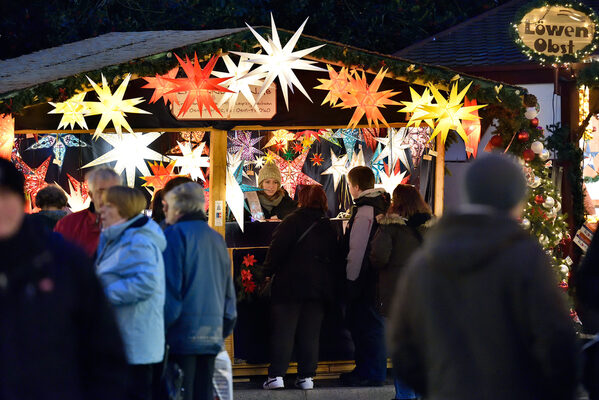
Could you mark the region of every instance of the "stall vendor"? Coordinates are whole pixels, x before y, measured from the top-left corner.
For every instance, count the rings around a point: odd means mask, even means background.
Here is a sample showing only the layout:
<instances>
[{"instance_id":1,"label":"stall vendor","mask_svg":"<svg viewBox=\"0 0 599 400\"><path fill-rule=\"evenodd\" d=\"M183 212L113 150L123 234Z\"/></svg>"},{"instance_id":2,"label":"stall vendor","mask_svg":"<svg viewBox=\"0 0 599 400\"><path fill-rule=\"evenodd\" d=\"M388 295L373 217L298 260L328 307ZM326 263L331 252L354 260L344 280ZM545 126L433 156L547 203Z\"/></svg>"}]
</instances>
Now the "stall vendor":
<instances>
[{"instance_id":1,"label":"stall vendor","mask_svg":"<svg viewBox=\"0 0 599 400\"><path fill-rule=\"evenodd\" d=\"M268 163L260 169L258 177L258 186L263 190L258 192L258 197L265 219L270 220L281 220L297 209L297 204L281 186L281 174L275 163Z\"/></svg>"}]
</instances>

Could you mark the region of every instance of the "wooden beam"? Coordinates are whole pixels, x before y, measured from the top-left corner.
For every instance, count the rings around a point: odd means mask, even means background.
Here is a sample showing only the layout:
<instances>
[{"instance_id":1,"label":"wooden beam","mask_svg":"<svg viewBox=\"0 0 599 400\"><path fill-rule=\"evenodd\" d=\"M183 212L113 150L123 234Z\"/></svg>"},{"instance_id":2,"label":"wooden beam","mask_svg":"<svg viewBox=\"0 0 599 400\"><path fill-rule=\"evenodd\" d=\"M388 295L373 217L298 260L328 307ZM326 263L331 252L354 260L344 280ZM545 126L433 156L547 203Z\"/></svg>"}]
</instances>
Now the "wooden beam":
<instances>
[{"instance_id":1,"label":"wooden beam","mask_svg":"<svg viewBox=\"0 0 599 400\"><path fill-rule=\"evenodd\" d=\"M445 166L445 145L441 139L441 135L437 135L436 144L436 150L437 154L435 160L435 175L434 198L434 213L437 217L441 216L443 212L444 200L444 188Z\"/></svg>"},{"instance_id":2,"label":"wooden beam","mask_svg":"<svg viewBox=\"0 0 599 400\"><path fill-rule=\"evenodd\" d=\"M226 183L227 163L226 159L227 149L227 131L219 130L210 130L210 175L209 180L209 210L208 221L209 225L223 236L225 236L226 214Z\"/></svg>"}]
</instances>

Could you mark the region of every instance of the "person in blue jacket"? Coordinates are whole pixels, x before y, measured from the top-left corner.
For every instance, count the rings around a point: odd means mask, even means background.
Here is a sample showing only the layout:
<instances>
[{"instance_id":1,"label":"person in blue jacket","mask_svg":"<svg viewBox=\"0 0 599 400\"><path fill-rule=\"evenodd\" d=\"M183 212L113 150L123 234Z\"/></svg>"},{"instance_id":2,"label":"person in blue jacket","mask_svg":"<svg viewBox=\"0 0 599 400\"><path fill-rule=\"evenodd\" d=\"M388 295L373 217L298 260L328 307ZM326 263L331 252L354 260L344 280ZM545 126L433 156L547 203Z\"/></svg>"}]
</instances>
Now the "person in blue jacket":
<instances>
[{"instance_id":1,"label":"person in blue jacket","mask_svg":"<svg viewBox=\"0 0 599 400\"><path fill-rule=\"evenodd\" d=\"M153 371L156 363L163 361L165 344L164 327L165 278L162 253L166 247L166 242L163 232L157 223L140 214L146 205L146 199L139 190L121 186L112 186L103 195L103 205L100 212L104 229L101 233L96 262L97 273L103 285L107 297L114 309L121 332L130 369L127 386L128 398L133 399L151 399Z\"/></svg>"},{"instance_id":2,"label":"person in blue jacket","mask_svg":"<svg viewBox=\"0 0 599 400\"><path fill-rule=\"evenodd\" d=\"M165 312L166 340L170 350L169 356L180 366L184 373L183 386L184 400L213 400L212 380L216 355L221 351L224 339L232 333L236 318L235 293L231 272L231 265L225 241L221 235L208 226L204 212L204 189L198 183L190 182L176 187L165 195L165 213L168 226L164 231L168 244L164 254L166 277L166 297Z\"/></svg>"}]
</instances>

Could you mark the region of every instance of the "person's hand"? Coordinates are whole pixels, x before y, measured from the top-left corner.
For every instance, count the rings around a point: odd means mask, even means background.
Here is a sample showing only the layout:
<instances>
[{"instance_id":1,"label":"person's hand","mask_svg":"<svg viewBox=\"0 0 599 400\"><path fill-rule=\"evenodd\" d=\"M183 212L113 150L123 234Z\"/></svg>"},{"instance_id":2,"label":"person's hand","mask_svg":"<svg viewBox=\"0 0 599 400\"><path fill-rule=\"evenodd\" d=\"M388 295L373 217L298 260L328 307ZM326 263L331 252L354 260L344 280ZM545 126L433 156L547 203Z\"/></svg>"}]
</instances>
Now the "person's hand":
<instances>
[{"instance_id":1,"label":"person's hand","mask_svg":"<svg viewBox=\"0 0 599 400\"><path fill-rule=\"evenodd\" d=\"M272 216L267 220L272 221L280 221L280 220L277 215L274 215Z\"/></svg>"}]
</instances>

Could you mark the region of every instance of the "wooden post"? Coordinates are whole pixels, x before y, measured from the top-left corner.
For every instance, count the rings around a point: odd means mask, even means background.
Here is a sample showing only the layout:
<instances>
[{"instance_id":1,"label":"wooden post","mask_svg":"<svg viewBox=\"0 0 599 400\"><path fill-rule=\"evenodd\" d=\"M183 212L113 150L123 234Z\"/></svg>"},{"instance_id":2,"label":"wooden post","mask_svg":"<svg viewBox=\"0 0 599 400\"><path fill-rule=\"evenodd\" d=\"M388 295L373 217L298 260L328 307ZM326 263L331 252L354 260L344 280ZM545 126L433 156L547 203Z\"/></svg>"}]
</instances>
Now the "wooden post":
<instances>
[{"instance_id":1,"label":"wooden post","mask_svg":"<svg viewBox=\"0 0 599 400\"><path fill-rule=\"evenodd\" d=\"M208 221L209 225L223 236L225 236L226 194L226 176L227 166L226 162L227 146L227 132L222 130L211 130L210 135L210 160L209 195L209 212Z\"/></svg>"},{"instance_id":2,"label":"wooden post","mask_svg":"<svg viewBox=\"0 0 599 400\"><path fill-rule=\"evenodd\" d=\"M437 135L436 142L436 149L437 155L435 159L435 184L434 207L434 213L437 217L441 216L443 212L444 200L444 186L445 164L445 146L441 139L441 135Z\"/></svg>"}]
</instances>

